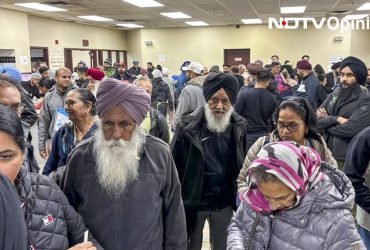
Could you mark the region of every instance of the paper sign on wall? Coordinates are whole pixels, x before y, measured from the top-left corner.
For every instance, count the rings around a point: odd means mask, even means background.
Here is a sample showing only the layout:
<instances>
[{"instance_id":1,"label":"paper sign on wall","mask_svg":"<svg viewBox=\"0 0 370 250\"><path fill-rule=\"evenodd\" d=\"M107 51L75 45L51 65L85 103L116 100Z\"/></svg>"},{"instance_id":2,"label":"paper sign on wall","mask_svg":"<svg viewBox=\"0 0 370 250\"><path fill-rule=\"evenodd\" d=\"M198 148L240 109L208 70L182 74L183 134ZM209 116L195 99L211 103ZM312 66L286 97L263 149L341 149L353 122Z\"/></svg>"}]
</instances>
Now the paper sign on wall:
<instances>
[{"instance_id":1,"label":"paper sign on wall","mask_svg":"<svg viewBox=\"0 0 370 250\"><path fill-rule=\"evenodd\" d=\"M165 60L165 55L158 55L158 62L164 62Z\"/></svg>"},{"instance_id":2,"label":"paper sign on wall","mask_svg":"<svg viewBox=\"0 0 370 250\"><path fill-rule=\"evenodd\" d=\"M329 57L328 64L328 71L332 71L331 68L331 66L337 62L342 61L342 57L340 56L331 56L333 57Z\"/></svg>"},{"instance_id":3,"label":"paper sign on wall","mask_svg":"<svg viewBox=\"0 0 370 250\"><path fill-rule=\"evenodd\" d=\"M242 58L235 58L235 62L241 62L242 60Z\"/></svg>"},{"instance_id":4,"label":"paper sign on wall","mask_svg":"<svg viewBox=\"0 0 370 250\"><path fill-rule=\"evenodd\" d=\"M26 56L21 56L19 57L20 65L28 65L28 57Z\"/></svg>"},{"instance_id":5,"label":"paper sign on wall","mask_svg":"<svg viewBox=\"0 0 370 250\"><path fill-rule=\"evenodd\" d=\"M53 70L55 70L59 68L64 67L64 56L62 51L60 50L51 50L50 61L50 68Z\"/></svg>"}]
</instances>

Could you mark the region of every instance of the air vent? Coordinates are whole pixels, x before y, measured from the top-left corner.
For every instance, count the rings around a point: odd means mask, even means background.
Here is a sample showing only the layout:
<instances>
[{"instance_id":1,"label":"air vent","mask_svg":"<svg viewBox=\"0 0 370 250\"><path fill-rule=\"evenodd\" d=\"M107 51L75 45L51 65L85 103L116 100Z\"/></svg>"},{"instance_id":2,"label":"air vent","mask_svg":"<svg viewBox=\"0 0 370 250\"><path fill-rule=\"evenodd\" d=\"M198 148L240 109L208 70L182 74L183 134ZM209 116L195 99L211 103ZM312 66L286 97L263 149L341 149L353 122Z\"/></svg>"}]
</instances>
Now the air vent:
<instances>
[{"instance_id":1,"label":"air vent","mask_svg":"<svg viewBox=\"0 0 370 250\"><path fill-rule=\"evenodd\" d=\"M52 5L67 6L72 6L68 3L63 1L57 1L53 2L50 2L44 3L48 5Z\"/></svg>"},{"instance_id":2,"label":"air vent","mask_svg":"<svg viewBox=\"0 0 370 250\"><path fill-rule=\"evenodd\" d=\"M333 11L330 13L334 15L339 14L344 14L342 15L346 14L349 14L353 12L354 11L350 10L344 11L346 10L341 11L337 10L339 11Z\"/></svg>"},{"instance_id":3,"label":"air vent","mask_svg":"<svg viewBox=\"0 0 370 250\"><path fill-rule=\"evenodd\" d=\"M136 20L132 19L126 19L122 20L116 20L119 22L136 22Z\"/></svg>"}]
</instances>

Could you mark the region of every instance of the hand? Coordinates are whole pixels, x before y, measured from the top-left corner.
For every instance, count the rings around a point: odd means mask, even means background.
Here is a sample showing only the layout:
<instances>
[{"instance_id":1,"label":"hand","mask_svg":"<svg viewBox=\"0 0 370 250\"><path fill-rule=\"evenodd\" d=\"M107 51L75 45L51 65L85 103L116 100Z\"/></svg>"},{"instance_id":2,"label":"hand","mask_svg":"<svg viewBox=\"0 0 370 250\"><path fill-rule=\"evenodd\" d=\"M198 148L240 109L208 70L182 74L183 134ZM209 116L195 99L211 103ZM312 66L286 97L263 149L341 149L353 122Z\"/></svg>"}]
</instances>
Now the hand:
<instances>
[{"instance_id":1,"label":"hand","mask_svg":"<svg viewBox=\"0 0 370 250\"><path fill-rule=\"evenodd\" d=\"M321 118L329 116L328 115L328 114L326 110L327 109L321 108L319 108L316 113L317 113L317 117Z\"/></svg>"},{"instance_id":2,"label":"hand","mask_svg":"<svg viewBox=\"0 0 370 250\"><path fill-rule=\"evenodd\" d=\"M86 86L86 90L87 88L91 93L95 88L95 84L90 83Z\"/></svg>"},{"instance_id":3,"label":"hand","mask_svg":"<svg viewBox=\"0 0 370 250\"><path fill-rule=\"evenodd\" d=\"M95 248L92 243L89 241L87 242L81 243L76 245L71 248L67 249L70 250L96 250L96 246Z\"/></svg>"},{"instance_id":4,"label":"hand","mask_svg":"<svg viewBox=\"0 0 370 250\"><path fill-rule=\"evenodd\" d=\"M343 117L337 117L337 123L342 124L346 123L346 122L349 120Z\"/></svg>"},{"instance_id":5,"label":"hand","mask_svg":"<svg viewBox=\"0 0 370 250\"><path fill-rule=\"evenodd\" d=\"M42 158L45 159L47 158L48 154L46 150L40 150L39 153Z\"/></svg>"}]
</instances>

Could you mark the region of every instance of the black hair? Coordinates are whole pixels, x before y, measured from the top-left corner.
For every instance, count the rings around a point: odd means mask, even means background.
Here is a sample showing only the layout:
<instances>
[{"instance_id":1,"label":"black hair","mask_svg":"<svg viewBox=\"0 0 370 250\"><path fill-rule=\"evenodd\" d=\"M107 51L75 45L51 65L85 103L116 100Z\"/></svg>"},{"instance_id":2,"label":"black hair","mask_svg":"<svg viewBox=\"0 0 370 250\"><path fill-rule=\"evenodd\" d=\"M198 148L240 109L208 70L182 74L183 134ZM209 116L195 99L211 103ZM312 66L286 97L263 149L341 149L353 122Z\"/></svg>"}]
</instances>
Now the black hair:
<instances>
[{"instance_id":1,"label":"black hair","mask_svg":"<svg viewBox=\"0 0 370 250\"><path fill-rule=\"evenodd\" d=\"M284 66L285 65L290 62L289 60L285 60L284 62Z\"/></svg>"},{"instance_id":2,"label":"black hair","mask_svg":"<svg viewBox=\"0 0 370 250\"><path fill-rule=\"evenodd\" d=\"M258 71L256 77L257 75L257 82L266 82L266 83L273 79L273 76L270 70L266 69L262 69Z\"/></svg>"},{"instance_id":3,"label":"black hair","mask_svg":"<svg viewBox=\"0 0 370 250\"><path fill-rule=\"evenodd\" d=\"M53 85L53 84L49 77L45 77L41 78L38 82L39 87L46 87L47 89L51 89Z\"/></svg>"},{"instance_id":4,"label":"black hair","mask_svg":"<svg viewBox=\"0 0 370 250\"><path fill-rule=\"evenodd\" d=\"M223 67L225 67L226 66L230 68L230 65L228 64L223 64L222 68Z\"/></svg>"},{"instance_id":5,"label":"black hair","mask_svg":"<svg viewBox=\"0 0 370 250\"><path fill-rule=\"evenodd\" d=\"M162 66L158 64L156 67L156 69L160 70L161 72L162 70Z\"/></svg>"},{"instance_id":6,"label":"black hair","mask_svg":"<svg viewBox=\"0 0 370 250\"><path fill-rule=\"evenodd\" d=\"M313 128L315 127L317 123L317 119L314 111L311 105L308 101L307 99L299 97L288 97L282 99L275 112L274 117L275 122L279 121L278 120L280 111L288 108L290 109L298 115L304 122L308 128Z\"/></svg>"},{"instance_id":7,"label":"black hair","mask_svg":"<svg viewBox=\"0 0 370 250\"><path fill-rule=\"evenodd\" d=\"M274 67L282 65L279 63L281 62L271 62L270 67L270 68L274 68Z\"/></svg>"},{"instance_id":8,"label":"black hair","mask_svg":"<svg viewBox=\"0 0 370 250\"><path fill-rule=\"evenodd\" d=\"M318 80L321 82L325 80L326 79L326 75L324 74L321 74L317 75Z\"/></svg>"},{"instance_id":9,"label":"black hair","mask_svg":"<svg viewBox=\"0 0 370 250\"><path fill-rule=\"evenodd\" d=\"M323 67L319 64L317 64L316 66L315 64L314 71L317 75L325 74L325 71Z\"/></svg>"},{"instance_id":10,"label":"black hair","mask_svg":"<svg viewBox=\"0 0 370 250\"><path fill-rule=\"evenodd\" d=\"M235 65L234 64L231 68L231 72L236 74L239 73L239 67Z\"/></svg>"},{"instance_id":11,"label":"black hair","mask_svg":"<svg viewBox=\"0 0 370 250\"><path fill-rule=\"evenodd\" d=\"M272 55L270 59L273 59L271 58L276 57L278 60L279 58L280 57L276 55Z\"/></svg>"},{"instance_id":12,"label":"black hair","mask_svg":"<svg viewBox=\"0 0 370 250\"><path fill-rule=\"evenodd\" d=\"M15 112L9 107L2 104L0 104L0 111L1 115L0 124L0 131L5 133L9 135L16 143L20 148L22 152L24 152L26 145L24 137L24 134L21 120Z\"/></svg>"},{"instance_id":13,"label":"black hair","mask_svg":"<svg viewBox=\"0 0 370 250\"><path fill-rule=\"evenodd\" d=\"M47 71L49 70L49 68L45 66L41 67L39 69L40 74L42 74Z\"/></svg>"},{"instance_id":14,"label":"black hair","mask_svg":"<svg viewBox=\"0 0 370 250\"><path fill-rule=\"evenodd\" d=\"M303 60L303 58L308 57L306 58L310 59L310 56L308 55L303 55L301 59Z\"/></svg>"},{"instance_id":15,"label":"black hair","mask_svg":"<svg viewBox=\"0 0 370 250\"><path fill-rule=\"evenodd\" d=\"M74 89L70 91L76 92L79 94L78 98L82 103L86 104L91 103L91 108L90 113L93 117L94 116L97 114L96 107L96 99L92 92L86 89L82 88L77 88L79 89Z\"/></svg>"},{"instance_id":16,"label":"black hair","mask_svg":"<svg viewBox=\"0 0 370 250\"><path fill-rule=\"evenodd\" d=\"M152 62L147 62L147 64L150 64L152 66L153 65Z\"/></svg>"}]
</instances>

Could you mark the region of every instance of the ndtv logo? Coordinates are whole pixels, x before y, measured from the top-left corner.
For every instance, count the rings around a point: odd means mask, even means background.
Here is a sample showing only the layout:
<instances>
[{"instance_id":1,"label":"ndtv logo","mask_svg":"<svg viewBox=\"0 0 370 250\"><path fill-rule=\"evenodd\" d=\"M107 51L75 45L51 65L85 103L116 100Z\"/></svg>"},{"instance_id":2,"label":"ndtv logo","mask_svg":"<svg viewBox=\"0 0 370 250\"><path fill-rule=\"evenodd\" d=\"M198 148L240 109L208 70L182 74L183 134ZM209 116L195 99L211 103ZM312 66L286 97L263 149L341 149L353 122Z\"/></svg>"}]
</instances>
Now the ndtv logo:
<instances>
[{"instance_id":1,"label":"ndtv logo","mask_svg":"<svg viewBox=\"0 0 370 250\"><path fill-rule=\"evenodd\" d=\"M368 16L366 19L358 20L350 20L344 19L340 20L336 17L322 18L318 21L314 18L293 18L295 17L287 18L282 18L278 19L269 17L268 22L268 28L272 30L274 26L277 29L298 29L301 25L305 29L307 29L309 23L313 24L315 29L320 29L326 24L327 28L331 30L336 30L340 29L342 33L347 30L351 29L354 30L354 29L359 30L359 29L366 30L370 30L370 20Z\"/></svg>"}]
</instances>

